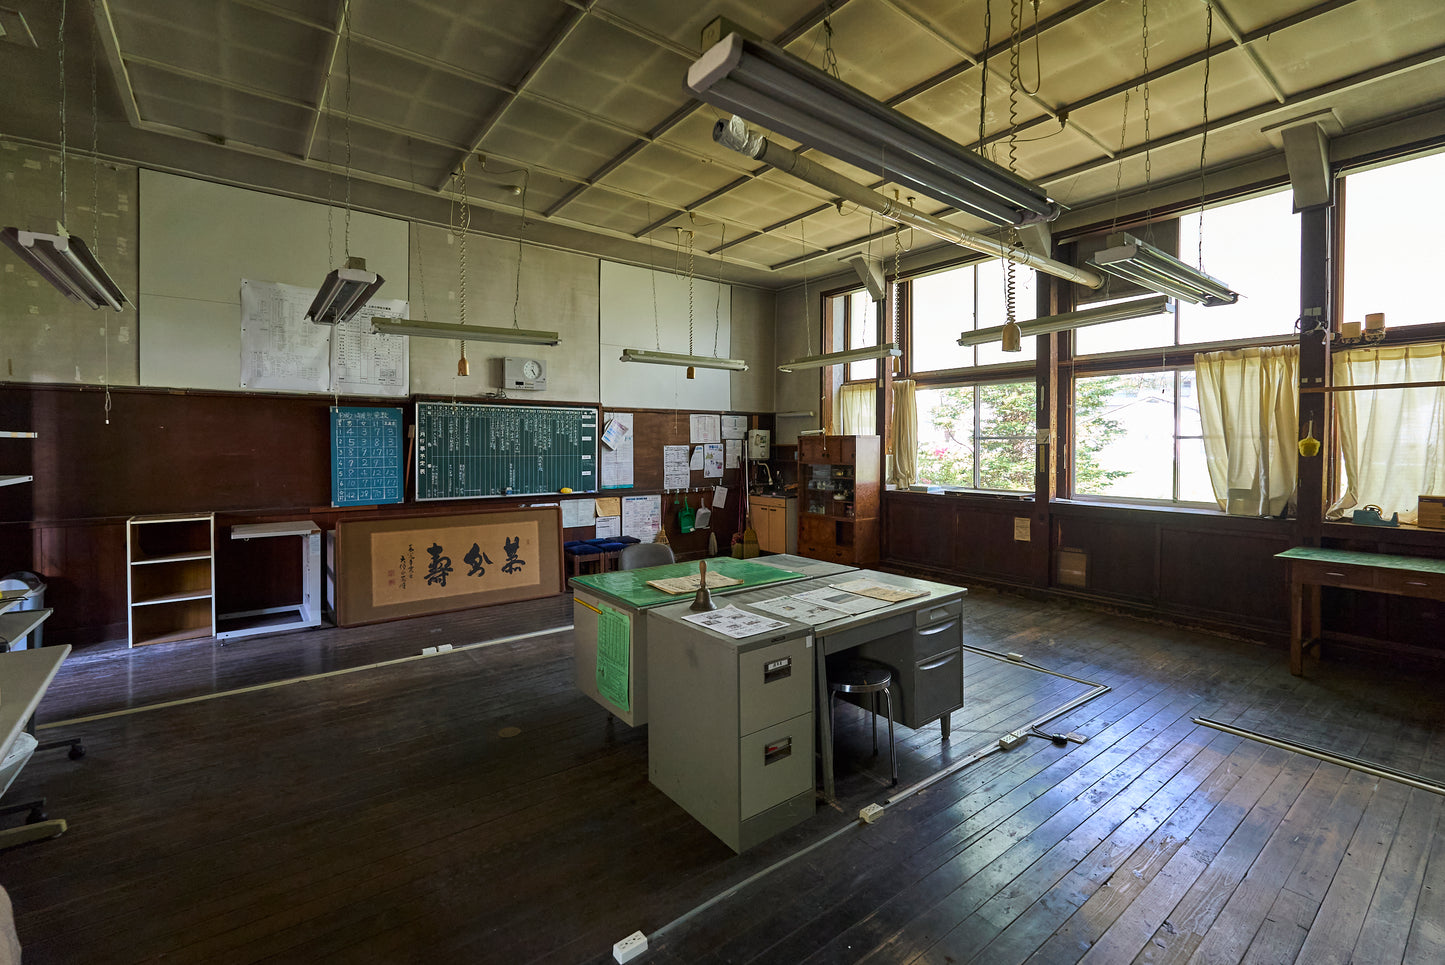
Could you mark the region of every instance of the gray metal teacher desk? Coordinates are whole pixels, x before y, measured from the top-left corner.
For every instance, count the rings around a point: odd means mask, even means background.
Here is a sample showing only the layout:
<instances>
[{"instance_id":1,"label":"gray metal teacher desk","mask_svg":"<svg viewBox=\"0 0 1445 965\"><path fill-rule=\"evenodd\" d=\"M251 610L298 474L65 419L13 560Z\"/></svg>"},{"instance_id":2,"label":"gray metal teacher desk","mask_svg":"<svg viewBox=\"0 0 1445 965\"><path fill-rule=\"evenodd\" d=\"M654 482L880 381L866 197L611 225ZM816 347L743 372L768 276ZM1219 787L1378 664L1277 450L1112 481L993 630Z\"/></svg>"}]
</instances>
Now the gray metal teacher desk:
<instances>
[{"instance_id":1,"label":"gray metal teacher desk","mask_svg":"<svg viewBox=\"0 0 1445 965\"><path fill-rule=\"evenodd\" d=\"M716 601L784 621L785 627L738 640L687 621L691 601L648 610L648 683L652 713L649 729L649 775L652 782L733 848L741 851L813 814L813 733L823 749L831 746L826 657L844 651L879 660L895 669L895 718L914 729L938 719L947 737L950 713L963 704L961 609L964 588L872 571L855 571L830 577L743 590ZM854 578L903 589L922 592L920 596L812 626L755 608L753 604L831 586ZM828 801L836 798L832 756L822 753L823 790Z\"/></svg>"},{"instance_id":2,"label":"gray metal teacher desk","mask_svg":"<svg viewBox=\"0 0 1445 965\"><path fill-rule=\"evenodd\" d=\"M569 581L574 594L574 681L580 690L630 727L648 724L647 653L647 610L691 599L692 595L672 595L648 586L646 581L698 574L698 563L694 561L575 577ZM850 566L789 555L775 555L745 560L722 557L708 560L710 576L719 574L744 581L737 585L711 589L721 605L729 595L762 585L794 583L813 577L830 577L856 569ZM598 674L599 643L606 636L608 643L619 642L627 651L615 686L604 693Z\"/></svg>"}]
</instances>

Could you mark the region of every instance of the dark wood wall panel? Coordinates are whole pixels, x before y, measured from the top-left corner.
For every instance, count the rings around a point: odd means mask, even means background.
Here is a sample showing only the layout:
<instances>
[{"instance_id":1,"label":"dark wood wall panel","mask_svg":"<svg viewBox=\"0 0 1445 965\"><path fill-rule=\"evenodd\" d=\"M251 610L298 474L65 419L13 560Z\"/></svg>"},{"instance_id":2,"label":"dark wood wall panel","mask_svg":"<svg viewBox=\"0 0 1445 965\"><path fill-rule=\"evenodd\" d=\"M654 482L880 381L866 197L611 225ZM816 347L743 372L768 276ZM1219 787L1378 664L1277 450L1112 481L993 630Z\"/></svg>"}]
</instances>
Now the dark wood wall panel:
<instances>
[{"instance_id":1,"label":"dark wood wall panel","mask_svg":"<svg viewBox=\"0 0 1445 965\"><path fill-rule=\"evenodd\" d=\"M1032 551L1031 542L1016 540L1014 536L1015 518L1028 516L1032 506L1020 505L960 507L953 513L952 535L955 548L955 566L962 572L979 575L996 573L998 578L1023 583L1030 581ZM936 531L934 538L943 537L943 531Z\"/></svg>"},{"instance_id":2,"label":"dark wood wall panel","mask_svg":"<svg viewBox=\"0 0 1445 965\"><path fill-rule=\"evenodd\" d=\"M1289 594L1287 565L1273 557L1293 544L1281 535L1252 535L1211 531L1188 530L1171 525L1160 527L1159 605L1174 611L1197 613L1212 619L1289 630Z\"/></svg>"},{"instance_id":3,"label":"dark wood wall panel","mask_svg":"<svg viewBox=\"0 0 1445 965\"><path fill-rule=\"evenodd\" d=\"M1080 550L1086 554L1087 593L1152 605L1159 601L1159 543L1156 525L1147 519L1139 521L1109 517L1071 516L1054 520L1055 532L1054 545Z\"/></svg>"},{"instance_id":4,"label":"dark wood wall panel","mask_svg":"<svg viewBox=\"0 0 1445 965\"><path fill-rule=\"evenodd\" d=\"M36 431L37 440L0 440L0 473L34 474L35 484L0 488L0 573L32 569L47 581L47 604L56 610L46 630L54 642L86 643L126 634L125 521L132 515L192 512L216 512L216 582L219 613L294 602L300 569L292 540L239 543L230 539L231 525L310 518L327 531L343 518L477 512L481 509L508 509L548 499L536 497L409 503L389 507L331 508L329 397L206 392L112 388L113 407L107 425L103 391L93 386L0 385L0 429ZM601 495L662 495L664 525L677 555L687 559L708 551L709 531L680 534L676 515L684 498L696 509L708 493L662 494L662 445L689 445L690 411L634 410L635 486ZM729 505L714 515L712 529L723 553L741 527L743 470L732 469L719 481L693 472L690 487L701 490L720 483L729 487ZM400 405L412 419L412 400L347 400L348 404ZM592 538L593 526L566 531L565 539ZM772 416L754 416L756 427L772 428Z\"/></svg>"},{"instance_id":5,"label":"dark wood wall panel","mask_svg":"<svg viewBox=\"0 0 1445 965\"><path fill-rule=\"evenodd\" d=\"M894 562L917 565L927 568L952 569L954 565L953 512L947 507L941 507L933 501L891 495L882 502L885 518L886 548L883 556Z\"/></svg>"}]
</instances>

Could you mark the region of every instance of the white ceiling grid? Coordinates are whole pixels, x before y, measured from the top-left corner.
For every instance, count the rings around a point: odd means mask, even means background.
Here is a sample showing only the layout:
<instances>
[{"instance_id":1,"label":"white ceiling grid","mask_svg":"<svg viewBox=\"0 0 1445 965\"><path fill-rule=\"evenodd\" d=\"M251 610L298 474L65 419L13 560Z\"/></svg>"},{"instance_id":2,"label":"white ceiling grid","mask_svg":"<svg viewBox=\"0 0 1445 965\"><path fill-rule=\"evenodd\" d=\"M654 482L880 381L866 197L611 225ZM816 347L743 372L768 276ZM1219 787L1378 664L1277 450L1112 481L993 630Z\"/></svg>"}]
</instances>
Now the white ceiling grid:
<instances>
[{"instance_id":1,"label":"white ceiling grid","mask_svg":"<svg viewBox=\"0 0 1445 965\"><path fill-rule=\"evenodd\" d=\"M1042 0L1036 8L1022 0L799 0L704 0L350 0L350 31L343 29L345 0L93 0L71 4L69 71L84 73L91 18L114 35L110 57L100 57L108 92L102 124L124 124L133 98L135 125L157 137L174 134L322 172L349 166L354 177L431 196L448 188L463 159L480 154L469 166L469 193L476 204L517 213L525 180L527 217L607 241L673 243L675 225L696 225L700 252L715 252L750 281L780 286L836 268L835 258L887 232L887 225L849 209L838 212L823 193L714 145L710 132L720 113L688 96L683 79L708 21L723 15L815 64L822 64L828 15L841 78L968 147L978 141L980 80L987 57L986 151L1008 162L1011 7L1023 16L1019 72L1027 89L1016 96L1016 169L1069 206L1089 206L1145 187L1143 0ZM1209 57L1208 165L1223 168L1279 153L1261 129L1329 106L1348 131L1438 108L1445 85L1445 4L1435 0L1216 0ZM1206 0L1148 0L1149 180L1154 186L1198 177L1206 50ZM24 103L4 132L54 142L53 80L56 3L15 0L46 44L0 54L0 76ZM866 184L878 176L809 152L813 158ZM936 201L918 198L921 210L947 213Z\"/></svg>"}]
</instances>

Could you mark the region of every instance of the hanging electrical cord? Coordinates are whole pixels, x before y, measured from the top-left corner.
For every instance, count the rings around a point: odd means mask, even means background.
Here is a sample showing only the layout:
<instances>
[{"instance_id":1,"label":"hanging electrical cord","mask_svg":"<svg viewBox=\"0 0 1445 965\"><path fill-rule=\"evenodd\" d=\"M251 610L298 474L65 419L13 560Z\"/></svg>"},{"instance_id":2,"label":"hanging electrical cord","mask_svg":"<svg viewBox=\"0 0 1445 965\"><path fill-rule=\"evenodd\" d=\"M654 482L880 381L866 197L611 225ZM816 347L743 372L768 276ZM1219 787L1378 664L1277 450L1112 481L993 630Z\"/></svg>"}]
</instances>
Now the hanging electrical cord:
<instances>
[{"instance_id":1,"label":"hanging electrical cord","mask_svg":"<svg viewBox=\"0 0 1445 965\"><path fill-rule=\"evenodd\" d=\"M459 251L459 323L464 326L467 321L467 238L470 222L470 209L466 176L466 160L464 159L456 177L460 199L458 207L457 224L454 234L458 237ZM469 364L466 354L466 340L459 340L460 348L457 375L462 377L469 376Z\"/></svg>"},{"instance_id":2,"label":"hanging electrical cord","mask_svg":"<svg viewBox=\"0 0 1445 965\"><path fill-rule=\"evenodd\" d=\"M822 22L825 44L823 58L823 67L825 72L830 74L836 79L841 79L838 60L832 45L833 29L831 22L831 11Z\"/></svg>"},{"instance_id":3,"label":"hanging electrical cord","mask_svg":"<svg viewBox=\"0 0 1445 965\"><path fill-rule=\"evenodd\" d=\"M1206 34L1202 104L1202 131L1199 168L1200 194L1200 215L1197 236L1198 246L1196 267L1203 272L1204 218L1206 195L1205 165L1209 124L1210 51L1212 46L1213 8L1213 0L1206 0Z\"/></svg>"},{"instance_id":4,"label":"hanging electrical cord","mask_svg":"<svg viewBox=\"0 0 1445 965\"><path fill-rule=\"evenodd\" d=\"M65 42L65 28L67 5L66 0L61 1L58 35L59 99L60 152L60 212L59 223L64 224L66 219L67 201L67 145L65 61L66 57Z\"/></svg>"},{"instance_id":5,"label":"hanging electrical cord","mask_svg":"<svg viewBox=\"0 0 1445 965\"><path fill-rule=\"evenodd\" d=\"M892 341L896 344L901 344L902 282L901 277L901 255L902 251L901 236L902 223L895 223L892 298L893 303L892 322ZM901 372L900 358L892 356L891 369L896 375ZM912 208L914 199L910 196L909 204Z\"/></svg>"},{"instance_id":6,"label":"hanging electrical cord","mask_svg":"<svg viewBox=\"0 0 1445 965\"><path fill-rule=\"evenodd\" d=\"M689 229L679 229L680 232L686 230L687 240L687 250L688 307L689 311L688 318L689 332L688 355L695 355L694 342L694 280L695 276L694 245L694 232ZM695 377L695 368L688 365L686 376L690 379Z\"/></svg>"},{"instance_id":7,"label":"hanging electrical cord","mask_svg":"<svg viewBox=\"0 0 1445 965\"><path fill-rule=\"evenodd\" d=\"M89 23L91 119L92 201L92 249L98 259L102 251L100 225L98 179L99 165L98 118L98 89L94 18L88 18ZM105 424L109 426L112 401L110 389L110 313L105 313L103 334L104 350L103 388L104 393L103 412Z\"/></svg>"},{"instance_id":8,"label":"hanging electrical cord","mask_svg":"<svg viewBox=\"0 0 1445 965\"><path fill-rule=\"evenodd\" d=\"M1148 58L1148 0L1141 0L1141 51L1143 75L1143 126L1146 212L1145 221L1150 241L1153 241L1152 208L1152 174L1150 116L1150 88Z\"/></svg>"},{"instance_id":9,"label":"hanging electrical cord","mask_svg":"<svg viewBox=\"0 0 1445 965\"><path fill-rule=\"evenodd\" d=\"M981 75L977 149L977 153L982 156L987 156L986 137L988 71L989 57L991 45L991 3L986 3L984 17L984 42L980 73Z\"/></svg>"},{"instance_id":10,"label":"hanging electrical cord","mask_svg":"<svg viewBox=\"0 0 1445 965\"><path fill-rule=\"evenodd\" d=\"M1116 183L1112 218L1111 223L1111 232L1117 230L1122 189L1122 182L1124 163L1124 152L1127 140L1127 129L1130 97L1132 92L1126 89L1124 93L1123 112L1120 134L1119 147L1117 152L1119 159L1116 169Z\"/></svg>"},{"instance_id":11,"label":"hanging electrical cord","mask_svg":"<svg viewBox=\"0 0 1445 965\"><path fill-rule=\"evenodd\" d=\"M723 259L719 256L718 268L715 297L715 316L713 357L719 357L720 306L722 286ZM721 223L719 252L725 243L726 223Z\"/></svg>"},{"instance_id":12,"label":"hanging electrical cord","mask_svg":"<svg viewBox=\"0 0 1445 965\"><path fill-rule=\"evenodd\" d=\"M648 233L649 261L649 275L651 283L651 289L655 336L655 349L661 352L659 317L657 295L655 260L655 248L652 234ZM650 203L646 203L646 208L648 224L652 223L650 212Z\"/></svg>"},{"instance_id":13,"label":"hanging electrical cord","mask_svg":"<svg viewBox=\"0 0 1445 965\"><path fill-rule=\"evenodd\" d=\"M415 248L419 292L420 296L421 318L426 319L430 318L427 305L423 251L420 229L418 225L415 231L416 242ZM412 148L415 143L408 137L408 148L407 153L409 180L413 185L417 184L414 169L414 160Z\"/></svg>"},{"instance_id":14,"label":"hanging electrical cord","mask_svg":"<svg viewBox=\"0 0 1445 965\"><path fill-rule=\"evenodd\" d=\"M530 172L523 169L523 183L521 187L521 199L522 217L521 226L518 233L517 244L518 248L514 284L513 325L514 329L519 328L518 317L518 311L520 295L520 281L522 270L524 248L523 237L527 224L527 193L529 185Z\"/></svg>"},{"instance_id":15,"label":"hanging electrical cord","mask_svg":"<svg viewBox=\"0 0 1445 965\"><path fill-rule=\"evenodd\" d=\"M350 260L351 194L351 163L352 159L351 130L351 103L352 81L351 71L353 55L350 7L350 0L343 0L343 26L345 41L346 66L344 99L345 185L344 255Z\"/></svg>"}]
</instances>

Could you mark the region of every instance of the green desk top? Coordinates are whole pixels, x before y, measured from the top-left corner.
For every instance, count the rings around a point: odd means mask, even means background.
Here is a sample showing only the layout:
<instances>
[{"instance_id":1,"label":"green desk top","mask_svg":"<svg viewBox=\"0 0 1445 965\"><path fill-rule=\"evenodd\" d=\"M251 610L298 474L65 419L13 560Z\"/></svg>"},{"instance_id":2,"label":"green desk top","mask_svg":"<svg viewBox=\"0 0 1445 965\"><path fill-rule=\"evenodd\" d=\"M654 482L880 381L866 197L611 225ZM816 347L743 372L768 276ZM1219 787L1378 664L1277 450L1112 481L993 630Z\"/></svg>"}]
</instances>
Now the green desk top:
<instances>
[{"instance_id":1,"label":"green desk top","mask_svg":"<svg viewBox=\"0 0 1445 965\"><path fill-rule=\"evenodd\" d=\"M1356 565L1403 570L1412 572L1445 574L1445 559L1381 554L1368 552L1339 550L1316 547L1296 547L1275 555L1282 558L1343 565Z\"/></svg>"},{"instance_id":2,"label":"green desk top","mask_svg":"<svg viewBox=\"0 0 1445 965\"><path fill-rule=\"evenodd\" d=\"M635 608L642 608L689 599L687 594L669 594L647 585L648 580L672 578L697 574L699 569L697 560L632 570L618 571L573 577L571 585L604 595ZM803 574L747 560L740 560L729 557L707 559L709 575L716 574L742 580L742 583L719 588L709 587L712 593L721 594L769 584L804 579Z\"/></svg>"}]
</instances>

